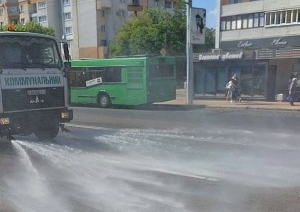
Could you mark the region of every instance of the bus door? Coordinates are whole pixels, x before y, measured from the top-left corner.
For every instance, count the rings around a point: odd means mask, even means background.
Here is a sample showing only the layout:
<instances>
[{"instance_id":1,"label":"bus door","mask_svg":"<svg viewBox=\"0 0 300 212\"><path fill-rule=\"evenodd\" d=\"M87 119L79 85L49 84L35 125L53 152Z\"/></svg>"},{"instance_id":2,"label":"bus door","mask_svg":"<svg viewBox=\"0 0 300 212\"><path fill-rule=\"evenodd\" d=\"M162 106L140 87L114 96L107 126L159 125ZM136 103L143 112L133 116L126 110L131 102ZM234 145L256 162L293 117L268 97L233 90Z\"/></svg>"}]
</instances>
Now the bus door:
<instances>
[{"instance_id":1,"label":"bus door","mask_svg":"<svg viewBox=\"0 0 300 212\"><path fill-rule=\"evenodd\" d=\"M132 105L142 104L146 103L146 96L145 76L145 67L143 66L139 66L135 67L127 67L127 104Z\"/></svg>"}]
</instances>

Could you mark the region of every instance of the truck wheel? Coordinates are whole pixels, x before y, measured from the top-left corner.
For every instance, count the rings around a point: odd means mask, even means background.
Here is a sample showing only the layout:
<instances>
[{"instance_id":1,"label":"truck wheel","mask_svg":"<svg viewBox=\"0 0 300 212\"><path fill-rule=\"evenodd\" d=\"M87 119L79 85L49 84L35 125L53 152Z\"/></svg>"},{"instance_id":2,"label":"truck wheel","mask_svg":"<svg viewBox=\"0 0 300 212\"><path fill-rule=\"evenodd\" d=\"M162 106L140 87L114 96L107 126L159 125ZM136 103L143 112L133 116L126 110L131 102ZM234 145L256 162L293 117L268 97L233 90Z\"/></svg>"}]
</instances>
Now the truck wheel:
<instances>
[{"instance_id":1,"label":"truck wheel","mask_svg":"<svg viewBox=\"0 0 300 212\"><path fill-rule=\"evenodd\" d=\"M102 108L107 108L111 105L111 101L109 95L105 93L100 93L98 96L98 105Z\"/></svg>"},{"instance_id":2,"label":"truck wheel","mask_svg":"<svg viewBox=\"0 0 300 212\"><path fill-rule=\"evenodd\" d=\"M46 121L42 121L36 125L34 132L35 136L40 140L50 140L54 139L57 135L59 131L59 123L57 119L53 118L52 119L48 117L47 119L46 117Z\"/></svg>"}]
</instances>

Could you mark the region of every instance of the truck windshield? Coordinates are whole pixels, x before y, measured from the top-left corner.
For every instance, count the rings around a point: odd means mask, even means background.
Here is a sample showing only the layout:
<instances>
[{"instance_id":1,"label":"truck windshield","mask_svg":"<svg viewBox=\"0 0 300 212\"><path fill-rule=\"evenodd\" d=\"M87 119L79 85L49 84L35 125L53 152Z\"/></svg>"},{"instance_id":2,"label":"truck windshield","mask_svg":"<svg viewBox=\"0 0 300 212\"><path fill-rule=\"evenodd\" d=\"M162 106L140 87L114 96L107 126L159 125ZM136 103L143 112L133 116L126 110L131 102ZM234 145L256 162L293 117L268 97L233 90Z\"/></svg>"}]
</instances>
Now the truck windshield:
<instances>
[{"instance_id":1,"label":"truck windshield","mask_svg":"<svg viewBox=\"0 0 300 212\"><path fill-rule=\"evenodd\" d=\"M7 35L1 36L0 43L0 67L21 68L61 68L63 63L62 62L55 40L47 38L35 36L18 36Z\"/></svg>"}]
</instances>

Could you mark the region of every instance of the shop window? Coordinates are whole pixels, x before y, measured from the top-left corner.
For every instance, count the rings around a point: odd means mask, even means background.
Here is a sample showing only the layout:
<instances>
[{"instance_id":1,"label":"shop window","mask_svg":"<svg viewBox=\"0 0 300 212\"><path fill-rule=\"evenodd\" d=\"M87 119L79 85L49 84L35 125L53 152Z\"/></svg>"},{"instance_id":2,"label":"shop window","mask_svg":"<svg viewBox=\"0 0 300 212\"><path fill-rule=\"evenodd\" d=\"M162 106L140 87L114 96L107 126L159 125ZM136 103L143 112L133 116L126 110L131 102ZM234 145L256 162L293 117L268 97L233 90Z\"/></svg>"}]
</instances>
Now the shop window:
<instances>
[{"instance_id":1,"label":"shop window","mask_svg":"<svg viewBox=\"0 0 300 212\"><path fill-rule=\"evenodd\" d=\"M300 10L298 10L297 21L299 24L300 20Z\"/></svg>"}]
</instances>

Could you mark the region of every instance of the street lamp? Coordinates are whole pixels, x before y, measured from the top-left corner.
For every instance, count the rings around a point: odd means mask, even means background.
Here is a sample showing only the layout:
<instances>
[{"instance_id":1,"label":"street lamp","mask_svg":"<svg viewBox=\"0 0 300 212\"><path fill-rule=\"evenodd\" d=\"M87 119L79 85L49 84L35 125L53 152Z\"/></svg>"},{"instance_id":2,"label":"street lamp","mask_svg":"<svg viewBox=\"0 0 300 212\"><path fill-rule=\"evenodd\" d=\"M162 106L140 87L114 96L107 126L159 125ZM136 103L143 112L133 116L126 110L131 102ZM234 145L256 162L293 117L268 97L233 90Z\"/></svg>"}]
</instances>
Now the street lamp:
<instances>
[{"instance_id":1,"label":"street lamp","mask_svg":"<svg viewBox=\"0 0 300 212\"><path fill-rule=\"evenodd\" d=\"M192 0L186 0L186 37L186 55L187 61L186 74L187 78L186 87L186 100L189 105L193 104L193 83L194 77L193 64L193 60L192 53L193 55L191 40L191 12Z\"/></svg>"}]
</instances>

